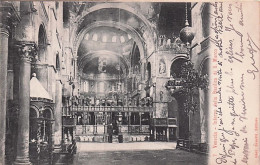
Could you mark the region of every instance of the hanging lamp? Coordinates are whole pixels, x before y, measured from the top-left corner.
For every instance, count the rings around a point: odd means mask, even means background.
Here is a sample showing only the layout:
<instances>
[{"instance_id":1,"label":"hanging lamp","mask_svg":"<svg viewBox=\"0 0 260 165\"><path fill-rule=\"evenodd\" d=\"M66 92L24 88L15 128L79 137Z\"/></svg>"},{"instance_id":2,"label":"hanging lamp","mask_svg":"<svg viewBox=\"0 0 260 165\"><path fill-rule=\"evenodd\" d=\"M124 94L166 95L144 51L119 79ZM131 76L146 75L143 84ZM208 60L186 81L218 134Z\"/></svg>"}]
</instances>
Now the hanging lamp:
<instances>
[{"instance_id":1,"label":"hanging lamp","mask_svg":"<svg viewBox=\"0 0 260 165\"><path fill-rule=\"evenodd\" d=\"M185 22L185 26L180 32L180 38L182 42L186 44L186 46L189 46L191 42L194 38L195 34L192 28L192 26L191 28L188 22L188 17L187 8L187 4L186 2L185 9L185 15L186 13L185 18L186 16Z\"/></svg>"}]
</instances>

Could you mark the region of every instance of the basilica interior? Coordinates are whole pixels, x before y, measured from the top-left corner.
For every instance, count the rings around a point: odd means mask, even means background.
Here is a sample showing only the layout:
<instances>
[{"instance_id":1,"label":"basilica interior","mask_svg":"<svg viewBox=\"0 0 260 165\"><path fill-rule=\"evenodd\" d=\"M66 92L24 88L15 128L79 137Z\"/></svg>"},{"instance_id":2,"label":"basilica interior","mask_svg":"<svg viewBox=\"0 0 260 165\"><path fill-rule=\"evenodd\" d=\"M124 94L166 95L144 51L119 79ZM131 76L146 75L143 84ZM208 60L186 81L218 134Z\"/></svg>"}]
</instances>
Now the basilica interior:
<instances>
[{"instance_id":1,"label":"basilica interior","mask_svg":"<svg viewBox=\"0 0 260 165\"><path fill-rule=\"evenodd\" d=\"M46 1L42 2L16 1L0 1L1 30L0 39L1 54L0 61L0 80L1 131L0 140L1 152L0 164L36 164L39 159L49 158L58 153L70 152L77 143L82 142L116 143L165 141L167 142L176 141L179 147L193 147L207 153L208 137L208 116L209 46L209 15L210 5L206 3L173 3L151 2L112 3L104 2L76 2Z\"/></svg>"}]
</instances>

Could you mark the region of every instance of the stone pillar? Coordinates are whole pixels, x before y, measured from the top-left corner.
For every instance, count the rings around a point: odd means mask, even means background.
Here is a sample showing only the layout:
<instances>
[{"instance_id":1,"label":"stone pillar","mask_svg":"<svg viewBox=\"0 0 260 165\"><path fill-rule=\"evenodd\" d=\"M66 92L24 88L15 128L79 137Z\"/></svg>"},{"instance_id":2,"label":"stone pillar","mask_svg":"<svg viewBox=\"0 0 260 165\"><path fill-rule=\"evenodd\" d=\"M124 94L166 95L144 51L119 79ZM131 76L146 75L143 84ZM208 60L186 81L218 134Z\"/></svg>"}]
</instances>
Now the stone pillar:
<instances>
[{"instance_id":1,"label":"stone pillar","mask_svg":"<svg viewBox=\"0 0 260 165\"><path fill-rule=\"evenodd\" d=\"M128 133L131 133L131 112L128 112Z\"/></svg>"},{"instance_id":2,"label":"stone pillar","mask_svg":"<svg viewBox=\"0 0 260 165\"><path fill-rule=\"evenodd\" d=\"M104 130L104 134L107 134L107 124L108 126L107 117L107 112L103 113L105 114L104 119L105 117Z\"/></svg>"},{"instance_id":3,"label":"stone pillar","mask_svg":"<svg viewBox=\"0 0 260 165\"><path fill-rule=\"evenodd\" d=\"M141 114L143 113L139 112L139 123L140 127L139 132L140 134L142 130L142 126L141 119L142 121Z\"/></svg>"},{"instance_id":4,"label":"stone pillar","mask_svg":"<svg viewBox=\"0 0 260 165\"><path fill-rule=\"evenodd\" d=\"M157 134L156 127L154 127L154 141L157 141Z\"/></svg>"},{"instance_id":5,"label":"stone pillar","mask_svg":"<svg viewBox=\"0 0 260 165\"><path fill-rule=\"evenodd\" d=\"M30 85L31 65L31 61L35 54L35 48L34 43L31 43L28 42L24 43L20 43L18 46L18 51L20 55L20 66L19 89L20 87L19 94L19 106L20 106L19 110L18 127L17 148L17 152L16 159L14 163L16 165L27 165L31 164L29 160L29 121L30 99Z\"/></svg>"},{"instance_id":6,"label":"stone pillar","mask_svg":"<svg viewBox=\"0 0 260 165\"><path fill-rule=\"evenodd\" d=\"M208 96L206 92L200 89L199 91L200 107L200 124L201 138L200 142L203 143L207 143L208 141L208 135L207 137L208 131L207 131L208 129L208 119L207 121L208 115L207 116L208 107L207 109L208 105L207 106L208 102L207 97Z\"/></svg>"},{"instance_id":7,"label":"stone pillar","mask_svg":"<svg viewBox=\"0 0 260 165\"><path fill-rule=\"evenodd\" d=\"M169 127L167 127L166 135L167 137L166 141L169 142L169 135L170 131L169 133Z\"/></svg>"},{"instance_id":8,"label":"stone pillar","mask_svg":"<svg viewBox=\"0 0 260 165\"><path fill-rule=\"evenodd\" d=\"M75 95L79 95L79 90L78 92L79 86L78 78L77 74L78 76L77 69L78 71L77 66L77 58L74 58L74 81L76 86L75 89Z\"/></svg>"},{"instance_id":9,"label":"stone pillar","mask_svg":"<svg viewBox=\"0 0 260 165\"><path fill-rule=\"evenodd\" d=\"M56 146L60 146L62 138L62 85L60 80L56 80L56 81L55 104L54 117L55 121L54 126L54 145Z\"/></svg>"},{"instance_id":10,"label":"stone pillar","mask_svg":"<svg viewBox=\"0 0 260 165\"><path fill-rule=\"evenodd\" d=\"M6 99L7 93L7 73L8 53L8 44L9 30L8 32L9 27L1 23L0 24L0 81L1 79L0 88L0 114L1 112L0 119L0 147L0 164L5 164L5 149L6 121L6 113L7 97Z\"/></svg>"},{"instance_id":11,"label":"stone pillar","mask_svg":"<svg viewBox=\"0 0 260 165\"><path fill-rule=\"evenodd\" d=\"M94 115L95 119L94 128L94 134L97 134L97 112L95 112Z\"/></svg>"}]
</instances>

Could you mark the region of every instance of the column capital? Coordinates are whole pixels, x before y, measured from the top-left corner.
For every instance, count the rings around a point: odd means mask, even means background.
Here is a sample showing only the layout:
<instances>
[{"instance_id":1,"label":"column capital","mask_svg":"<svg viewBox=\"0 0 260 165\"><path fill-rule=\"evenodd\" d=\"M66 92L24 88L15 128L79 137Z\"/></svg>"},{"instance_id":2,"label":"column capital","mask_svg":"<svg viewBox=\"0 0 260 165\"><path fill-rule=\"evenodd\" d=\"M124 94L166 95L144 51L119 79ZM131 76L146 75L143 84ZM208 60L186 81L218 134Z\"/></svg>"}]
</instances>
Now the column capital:
<instances>
[{"instance_id":1,"label":"column capital","mask_svg":"<svg viewBox=\"0 0 260 165\"><path fill-rule=\"evenodd\" d=\"M16 49L17 49L21 60L24 60L28 62L36 61L37 59L37 49L38 51L37 45L33 42L27 42L21 41L23 42L16 42L15 45Z\"/></svg>"}]
</instances>

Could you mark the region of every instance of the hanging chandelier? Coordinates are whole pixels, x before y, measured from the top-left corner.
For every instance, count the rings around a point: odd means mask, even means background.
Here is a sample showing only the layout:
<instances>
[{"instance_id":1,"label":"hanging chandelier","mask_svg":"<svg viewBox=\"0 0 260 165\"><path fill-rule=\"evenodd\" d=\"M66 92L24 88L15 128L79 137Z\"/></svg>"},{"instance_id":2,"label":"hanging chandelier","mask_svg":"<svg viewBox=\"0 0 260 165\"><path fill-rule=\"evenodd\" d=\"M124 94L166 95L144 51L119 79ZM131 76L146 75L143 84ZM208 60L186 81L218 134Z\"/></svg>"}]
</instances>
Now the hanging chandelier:
<instances>
[{"instance_id":1,"label":"hanging chandelier","mask_svg":"<svg viewBox=\"0 0 260 165\"><path fill-rule=\"evenodd\" d=\"M192 28L192 26L191 28L188 22L187 4L186 2L185 9L185 26L182 30L181 28L180 34L180 38L182 42L186 44L187 48L190 48L191 41L194 39L195 34Z\"/></svg>"},{"instance_id":2,"label":"hanging chandelier","mask_svg":"<svg viewBox=\"0 0 260 165\"><path fill-rule=\"evenodd\" d=\"M121 68L120 64L121 66L120 61L120 56L118 56L118 63L116 67L116 68L118 71L118 79L117 88L118 98L117 99L119 100L121 96L121 84L122 86L121 81L121 73L120 72ZM118 20L120 24L120 8L118 11Z\"/></svg>"},{"instance_id":3,"label":"hanging chandelier","mask_svg":"<svg viewBox=\"0 0 260 165\"><path fill-rule=\"evenodd\" d=\"M204 75L200 74L199 73L198 71L194 69L194 64L191 62L190 57L190 45L195 35L192 28L189 26L188 19L187 6L187 2L185 6L186 15L185 26L180 32L180 39L181 39L183 43L185 43L188 49L188 54L187 52L188 57L186 62L185 62L181 65L180 74L178 78L174 77L171 77L169 81L167 82L165 86L168 91L170 91L171 95L175 94L176 93L185 97L182 98L185 98L183 105L184 107L184 111L187 115L191 112L195 113L198 109L198 104L193 98L195 92L198 92L198 89L205 90L209 89L208 88L209 83L208 74Z\"/></svg>"}]
</instances>

